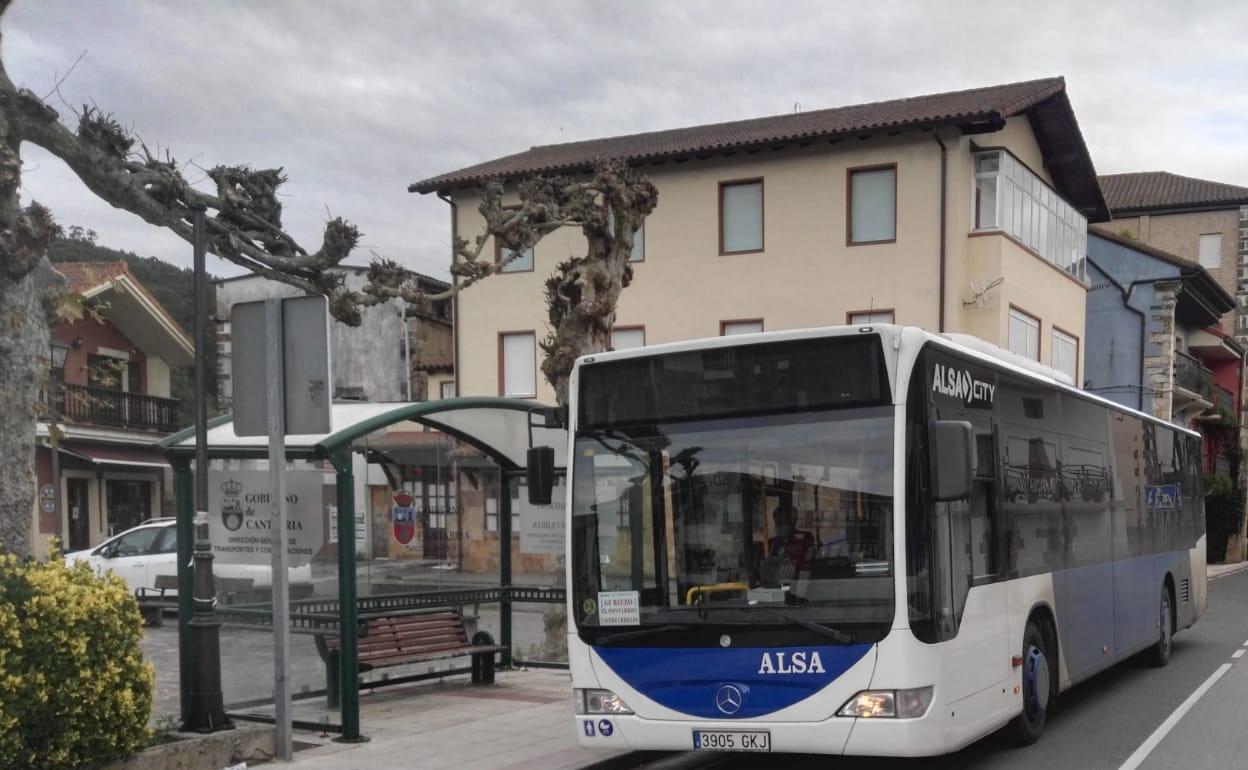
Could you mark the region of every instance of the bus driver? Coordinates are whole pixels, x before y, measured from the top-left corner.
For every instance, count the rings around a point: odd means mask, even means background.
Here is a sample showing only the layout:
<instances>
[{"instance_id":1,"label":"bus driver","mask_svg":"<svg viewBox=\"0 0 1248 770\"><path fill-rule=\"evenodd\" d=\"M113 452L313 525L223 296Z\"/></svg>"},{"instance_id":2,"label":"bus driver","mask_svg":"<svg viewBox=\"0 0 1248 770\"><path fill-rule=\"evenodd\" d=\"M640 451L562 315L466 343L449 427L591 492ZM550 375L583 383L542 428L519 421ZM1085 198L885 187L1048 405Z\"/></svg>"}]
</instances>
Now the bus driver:
<instances>
[{"instance_id":1,"label":"bus driver","mask_svg":"<svg viewBox=\"0 0 1248 770\"><path fill-rule=\"evenodd\" d=\"M811 533L797 529L797 513L788 503L781 503L772 514L776 534L768 540L768 555L760 565L759 572L764 586L774 586L793 580L799 572L807 567L815 553L815 539Z\"/></svg>"}]
</instances>

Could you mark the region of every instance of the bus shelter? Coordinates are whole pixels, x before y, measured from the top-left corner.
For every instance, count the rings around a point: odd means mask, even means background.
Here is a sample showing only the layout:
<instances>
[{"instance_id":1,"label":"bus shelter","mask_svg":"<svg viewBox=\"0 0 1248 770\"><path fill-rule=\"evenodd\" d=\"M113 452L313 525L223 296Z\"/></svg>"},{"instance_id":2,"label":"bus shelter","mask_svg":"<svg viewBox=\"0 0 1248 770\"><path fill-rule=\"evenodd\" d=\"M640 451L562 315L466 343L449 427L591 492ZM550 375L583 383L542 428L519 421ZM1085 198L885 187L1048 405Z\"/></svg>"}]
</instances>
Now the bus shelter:
<instances>
[{"instance_id":1,"label":"bus shelter","mask_svg":"<svg viewBox=\"0 0 1248 770\"><path fill-rule=\"evenodd\" d=\"M291 576L291 632L337 635L339 674L321 690L312 683L314 662L302 661L292 677L307 679L295 697L307 700L326 693L325 708L314 719L295 717L307 727L339 729L345 740L360 738L357 634L341 631L359 628L362 619L384 612L417 612L435 608L498 606L490 620L497 634L504 668L520 661L514 653L513 610L516 604L561 606L566 600L562 570L562 537L533 538L535 554L526 554L513 534L522 521L527 449L544 445L554 449L556 481L566 476L566 430L552 425L552 408L526 400L484 397L396 403L334 403L329 434L286 436L288 499L295 470L320 481L323 536L300 581ZM160 442L173 469L176 500L179 682L183 718L188 714L193 657L190 623L193 611L194 473L195 431L191 427ZM267 471L268 437L238 437L228 415L209 421L206 444L210 472L229 475L221 494L238 494L236 477L263 477ZM234 672L252 686L250 705L264 704L262 687L273 679L241 669L248 657L266 656L264 645L222 638L223 674ZM250 592L240 602L219 604L218 615L227 628L272 629L271 603ZM240 513L211 488L209 518L220 517L227 528L237 527ZM219 598L230 573L241 568L214 556ZM234 717L264 720L262 713L238 713L239 699L226 692L227 711ZM558 487L546 516L563 518ZM247 514L268 519L267 500ZM402 679L386 674L375 684L423 678L417 674ZM361 490L370 503L362 506L357 498ZM520 582L515 581L517 560L521 561Z\"/></svg>"}]
</instances>

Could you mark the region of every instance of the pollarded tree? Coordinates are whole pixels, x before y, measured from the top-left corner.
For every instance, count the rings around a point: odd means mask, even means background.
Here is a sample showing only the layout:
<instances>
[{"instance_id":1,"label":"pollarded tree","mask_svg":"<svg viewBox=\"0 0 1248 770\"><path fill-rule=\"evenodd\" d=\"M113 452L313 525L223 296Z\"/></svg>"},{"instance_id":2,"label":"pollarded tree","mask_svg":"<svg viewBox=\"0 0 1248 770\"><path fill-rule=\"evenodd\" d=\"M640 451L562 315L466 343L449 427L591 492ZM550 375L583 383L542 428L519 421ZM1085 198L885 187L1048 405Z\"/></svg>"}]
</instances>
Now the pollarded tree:
<instances>
[{"instance_id":1,"label":"pollarded tree","mask_svg":"<svg viewBox=\"0 0 1248 770\"><path fill-rule=\"evenodd\" d=\"M48 245L59 231L50 211L36 202L23 207L19 200L22 143L33 143L61 159L96 197L192 241L191 210L204 207L207 251L257 274L329 298L331 312L340 322L359 324L361 308L395 298L419 305L448 297L501 270L515 255L561 227L581 227L587 239L587 254L564 262L546 284L552 331L542 345L547 354L542 370L565 404L568 374L576 356L607 349L619 294L632 278L628 260L635 234L657 202L657 191L647 179L623 164L606 163L583 177L535 178L519 184L520 207L504 207L502 184L486 184L480 209L487 225L473 241L458 239L452 248L453 289L433 295L419 290L414 272L390 260L373 261L363 290L349 290L338 267L361 238L357 228L339 217L328 222L319 246L305 249L283 229L278 191L284 179L281 169L256 169L244 165L215 167L207 173L213 189L195 189L172 157L159 158L111 116L88 106L76 115L76 127L63 124L58 113L33 92L15 86L0 61L0 458L0 550L24 555L30 553L35 491L35 427L52 321L65 293L65 282L47 260ZM491 237L513 253L499 262L479 259ZM12 0L0 0L1 17Z\"/></svg>"}]
</instances>

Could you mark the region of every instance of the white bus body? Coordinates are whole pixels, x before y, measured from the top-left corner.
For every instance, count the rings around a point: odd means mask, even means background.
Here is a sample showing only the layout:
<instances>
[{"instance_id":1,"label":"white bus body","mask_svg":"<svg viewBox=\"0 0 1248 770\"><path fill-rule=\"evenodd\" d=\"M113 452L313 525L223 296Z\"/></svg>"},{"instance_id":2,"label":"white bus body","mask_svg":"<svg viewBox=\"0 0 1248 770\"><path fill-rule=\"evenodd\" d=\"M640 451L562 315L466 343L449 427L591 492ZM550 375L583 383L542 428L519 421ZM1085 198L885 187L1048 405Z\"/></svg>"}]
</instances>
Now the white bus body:
<instances>
[{"instance_id":1,"label":"white bus body","mask_svg":"<svg viewBox=\"0 0 1248 770\"><path fill-rule=\"evenodd\" d=\"M576 365L570 383L568 512L569 658L577 705L574 723L581 746L598 749L723 750L910 756L950 753L1014 721L1025 742L1037 739L1052 696L1141 651L1165 664L1171 632L1191 626L1206 609L1206 572L1198 435L1071 387L1033 367L914 328L877 325L756 334L670 344L584 357ZM974 467L967 498L937 501L947 467L931 444L966 428Z\"/></svg>"}]
</instances>

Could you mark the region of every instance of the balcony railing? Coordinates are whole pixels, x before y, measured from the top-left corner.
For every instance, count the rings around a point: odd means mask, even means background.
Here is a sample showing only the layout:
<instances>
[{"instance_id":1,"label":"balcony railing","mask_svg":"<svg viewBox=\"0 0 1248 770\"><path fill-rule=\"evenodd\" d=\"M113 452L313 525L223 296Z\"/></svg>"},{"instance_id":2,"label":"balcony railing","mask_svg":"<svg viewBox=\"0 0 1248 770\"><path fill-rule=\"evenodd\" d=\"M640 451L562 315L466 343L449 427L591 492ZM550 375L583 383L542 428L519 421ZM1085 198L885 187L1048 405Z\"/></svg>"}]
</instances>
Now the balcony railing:
<instances>
[{"instance_id":1,"label":"balcony railing","mask_svg":"<svg viewBox=\"0 0 1248 770\"><path fill-rule=\"evenodd\" d=\"M131 393L98 387L62 384L60 390L59 416L62 422L166 433L175 432L178 428L178 400L147 395ZM46 388L41 394L46 408L48 393Z\"/></svg>"},{"instance_id":2,"label":"balcony railing","mask_svg":"<svg viewBox=\"0 0 1248 770\"><path fill-rule=\"evenodd\" d=\"M1206 401L1213 401L1211 372L1196 359L1186 354L1176 351L1174 362L1174 377L1175 385L1197 395Z\"/></svg>"}]
</instances>

